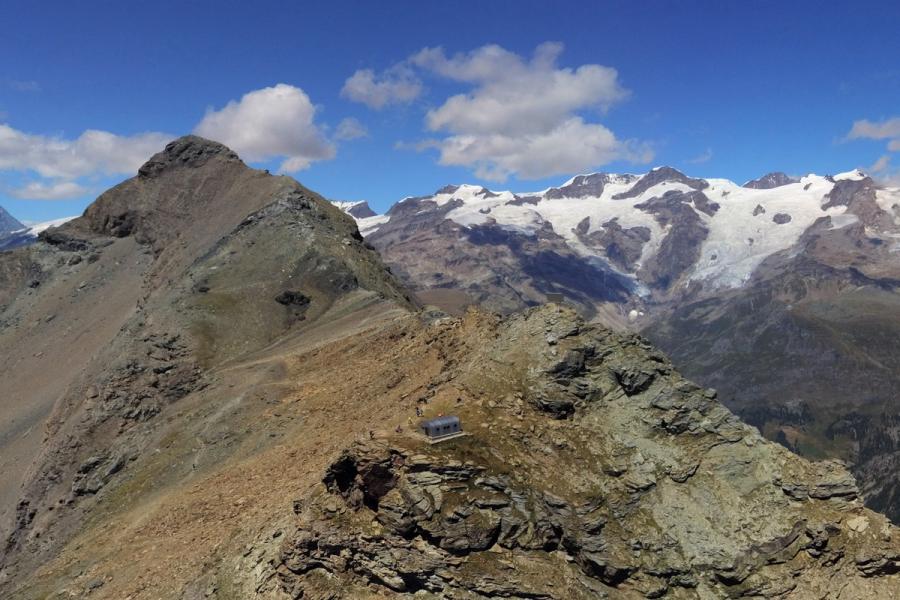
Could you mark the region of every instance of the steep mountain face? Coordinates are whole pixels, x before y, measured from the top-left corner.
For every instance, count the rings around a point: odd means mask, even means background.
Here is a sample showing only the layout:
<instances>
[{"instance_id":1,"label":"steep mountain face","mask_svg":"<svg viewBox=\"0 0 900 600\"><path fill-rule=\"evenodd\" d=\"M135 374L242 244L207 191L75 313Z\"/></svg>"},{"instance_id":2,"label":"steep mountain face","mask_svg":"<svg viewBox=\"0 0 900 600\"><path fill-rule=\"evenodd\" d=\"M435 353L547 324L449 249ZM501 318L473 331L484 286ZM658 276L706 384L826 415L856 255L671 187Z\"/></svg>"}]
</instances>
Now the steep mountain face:
<instances>
[{"instance_id":1,"label":"steep mountain face","mask_svg":"<svg viewBox=\"0 0 900 600\"><path fill-rule=\"evenodd\" d=\"M858 221L841 229L824 220L811 227L793 248L767 258L744 287L720 295L681 304L646 329L648 336L673 356L684 371L692 377L718 387L727 403L747 420L794 450L809 456L838 456L852 462L870 506L900 521L900 490L896 391L900 382L900 346L897 341L900 330L900 266L894 248L897 225L884 206L883 191L864 181L842 181L829 193L829 202L842 202Z\"/></svg>"},{"instance_id":2,"label":"steep mountain face","mask_svg":"<svg viewBox=\"0 0 900 600\"><path fill-rule=\"evenodd\" d=\"M367 241L379 250L394 270L407 282L418 282L415 287L425 293L422 298L428 298L445 289L461 290L473 301L484 303L494 309L509 312L528 304L540 303L548 292L566 290L589 306L606 302L624 303L630 294L631 283L612 269L582 257L547 222L536 223L527 235L514 229L502 227L491 221L460 223L450 218L457 210L471 208L455 195L467 195L477 203L483 199L490 203L499 201L485 189L450 187L433 198L408 200L397 204L386 215L390 220L383 226L371 231L369 223L382 217L360 219L361 226L368 234Z\"/></svg>"},{"instance_id":3,"label":"steep mountain face","mask_svg":"<svg viewBox=\"0 0 900 600\"><path fill-rule=\"evenodd\" d=\"M237 357L266 356L293 337L357 311L410 306L408 298L374 252L365 246L352 219L288 177L273 177L245 166L232 151L214 142L191 136L174 141L142 167L137 176L104 193L79 218L40 234L38 243L0 255L0 370L4 384L0 430L0 456L3 479L0 506L4 536L0 581L17 582L61 548L99 508L99 491L129 474L131 463L153 453L166 426L163 414L172 407L198 403L227 412L230 405L218 403L225 393L215 373ZM228 397L248 392L262 375L251 369L229 384ZM218 435L206 429L200 437Z\"/></svg>"},{"instance_id":4,"label":"steep mountain face","mask_svg":"<svg viewBox=\"0 0 900 600\"><path fill-rule=\"evenodd\" d=\"M415 288L423 300L449 309L475 301L501 313L543 302L548 292L562 292L583 313L615 326L639 329L665 350L688 376L719 389L728 405L771 437L804 455L838 457L852 462L869 504L900 520L900 463L898 459L896 376L900 352L893 335L900 327L897 308L900 277L900 190L881 188L859 170L828 177L809 175L798 180L777 172L739 186L722 179L693 179L669 168L658 168L643 176L598 174L577 176L559 187L532 194L497 193L475 186L450 186L429 197L404 199L384 215L358 220L361 230L399 276ZM493 244L477 244L489 234Z\"/></svg>"}]
</instances>

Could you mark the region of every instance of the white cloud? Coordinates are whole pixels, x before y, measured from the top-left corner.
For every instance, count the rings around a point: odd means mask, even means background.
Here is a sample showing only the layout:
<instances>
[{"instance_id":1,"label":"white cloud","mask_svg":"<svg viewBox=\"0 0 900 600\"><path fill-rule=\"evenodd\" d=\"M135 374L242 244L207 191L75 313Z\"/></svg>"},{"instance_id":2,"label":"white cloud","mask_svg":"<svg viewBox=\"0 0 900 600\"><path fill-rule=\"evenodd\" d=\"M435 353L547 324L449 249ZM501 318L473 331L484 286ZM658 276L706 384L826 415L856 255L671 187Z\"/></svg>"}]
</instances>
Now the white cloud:
<instances>
[{"instance_id":1,"label":"white cloud","mask_svg":"<svg viewBox=\"0 0 900 600\"><path fill-rule=\"evenodd\" d=\"M873 164L867 170L872 173L878 173L883 171L889 167L891 158L889 155L883 155Z\"/></svg>"},{"instance_id":2,"label":"white cloud","mask_svg":"<svg viewBox=\"0 0 900 600\"><path fill-rule=\"evenodd\" d=\"M865 119L854 122L850 132L846 135L847 139L891 139L900 140L900 117L896 117L879 122L873 122Z\"/></svg>"},{"instance_id":3,"label":"white cloud","mask_svg":"<svg viewBox=\"0 0 900 600\"><path fill-rule=\"evenodd\" d=\"M368 135L368 131L364 125L358 120L349 116L340 121L335 132L335 139L344 141L367 137Z\"/></svg>"},{"instance_id":4,"label":"white cloud","mask_svg":"<svg viewBox=\"0 0 900 600\"><path fill-rule=\"evenodd\" d=\"M28 184L23 187L11 190L9 194L16 198L23 199L46 200L57 200L75 198L86 195L89 190L76 182L66 181L51 183L33 182Z\"/></svg>"},{"instance_id":5,"label":"white cloud","mask_svg":"<svg viewBox=\"0 0 900 600\"><path fill-rule=\"evenodd\" d=\"M281 171L292 172L307 168L314 161L334 158L336 151L334 145L327 140L314 120L316 108L302 89L286 84L278 84L274 86L249 92L238 101L232 101L220 110L209 110L195 129L196 134L221 142L236 151L243 158L250 161L262 161L283 157Z\"/></svg>"},{"instance_id":6,"label":"white cloud","mask_svg":"<svg viewBox=\"0 0 900 600\"><path fill-rule=\"evenodd\" d=\"M442 48L425 48L409 58L409 64L440 77L471 85L469 92L452 96L427 113L425 121L428 130L447 133L445 138L428 141L426 145L439 149L441 165L471 166L479 177L501 181L514 174L530 179L583 171L620 159L648 163L654 155L648 145L619 139L605 125L588 121L586 114L602 114L629 96L629 92L621 86L615 69L597 64L586 64L573 69L556 65L564 46L557 43L546 43L537 47L530 61L497 45L490 45L449 57Z\"/></svg>"},{"instance_id":7,"label":"white cloud","mask_svg":"<svg viewBox=\"0 0 900 600\"><path fill-rule=\"evenodd\" d=\"M891 155L883 155L872 165L867 169L873 176L873 177L879 184L890 187L900 187L900 168L891 165Z\"/></svg>"},{"instance_id":8,"label":"white cloud","mask_svg":"<svg viewBox=\"0 0 900 600\"><path fill-rule=\"evenodd\" d=\"M133 175L146 160L165 146L175 135L154 132L123 136L100 130L87 130L76 138L30 134L0 123L0 171L33 172L45 179L9 191L14 197L26 199L58 199L78 197L89 192L81 178L102 176ZM240 100L230 102L219 111L210 109L195 129L195 133L225 143L247 160L258 161L280 158L282 171L294 172L305 168L313 161L334 158L335 145L326 138L314 120L316 109L303 90L286 84L248 92ZM357 121L350 119L341 122L337 131L337 139L351 139L365 134L365 128Z\"/></svg>"},{"instance_id":9,"label":"white cloud","mask_svg":"<svg viewBox=\"0 0 900 600\"><path fill-rule=\"evenodd\" d=\"M422 84L409 67L400 63L378 75L371 69L364 69L358 70L344 82L341 92L341 96L356 102L363 103L375 110L379 110L390 104L408 103L416 99L422 92Z\"/></svg>"},{"instance_id":10,"label":"white cloud","mask_svg":"<svg viewBox=\"0 0 900 600\"><path fill-rule=\"evenodd\" d=\"M162 149L172 136L160 133L147 133L130 136L121 136L98 130L87 130L75 139L69 139L29 134L15 129L5 124L0 124L0 170L34 171L44 177L70 179L93 174L113 175L134 173L148 157Z\"/></svg>"},{"instance_id":11,"label":"white cloud","mask_svg":"<svg viewBox=\"0 0 900 600\"><path fill-rule=\"evenodd\" d=\"M503 182L510 174L515 173L524 178L538 178L581 171L619 159L643 162L652 161L653 153L649 147L635 142L622 142L607 128L599 124L585 123L581 117L571 117L549 131L512 135L502 133L453 135L441 140L432 141L429 145L438 149L440 153L439 164L474 167L476 176L484 179Z\"/></svg>"},{"instance_id":12,"label":"white cloud","mask_svg":"<svg viewBox=\"0 0 900 600\"><path fill-rule=\"evenodd\" d=\"M864 119L855 121L850 131L846 136L847 140L857 139L888 140L887 150L890 152L900 152L900 117L894 117L879 122L875 122Z\"/></svg>"},{"instance_id":13,"label":"white cloud","mask_svg":"<svg viewBox=\"0 0 900 600\"><path fill-rule=\"evenodd\" d=\"M707 150L695 157L686 161L687 163L692 164L703 164L709 162L713 157L713 152L711 148L707 148Z\"/></svg>"},{"instance_id":14,"label":"white cloud","mask_svg":"<svg viewBox=\"0 0 900 600\"><path fill-rule=\"evenodd\" d=\"M577 110L593 108L602 111L627 97L628 92L619 86L615 69L598 65L584 65L576 69L557 68L556 60L562 49L561 44L549 43L538 46L530 63L496 45L486 46L468 53L447 58L442 49L425 49L413 56L412 62L441 76L477 85L473 92L453 96L437 109L429 111L426 122L430 130L472 134L487 131L512 135L550 131Z\"/></svg>"}]
</instances>

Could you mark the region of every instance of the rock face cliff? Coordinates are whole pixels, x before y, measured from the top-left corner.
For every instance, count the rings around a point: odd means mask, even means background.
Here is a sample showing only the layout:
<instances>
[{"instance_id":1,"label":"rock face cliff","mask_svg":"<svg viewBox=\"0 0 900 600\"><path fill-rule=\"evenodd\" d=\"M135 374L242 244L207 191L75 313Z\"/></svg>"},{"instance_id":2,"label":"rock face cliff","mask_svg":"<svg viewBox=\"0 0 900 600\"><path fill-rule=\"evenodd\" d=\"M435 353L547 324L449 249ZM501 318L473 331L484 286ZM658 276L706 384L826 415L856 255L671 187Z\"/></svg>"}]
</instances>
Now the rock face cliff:
<instances>
[{"instance_id":1,"label":"rock face cliff","mask_svg":"<svg viewBox=\"0 0 900 600\"><path fill-rule=\"evenodd\" d=\"M837 462L809 463L761 437L716 401L714 392L682 379L665 357L638 338L585 324L569 312L546 306L489 326L488 341L467 360L444 373L435 393L449 384L463 390L462 401L450 404L470 434L435 446L411 435L394 435L349 446L322 474L322 484L295 502L296 528L283 542L277 571L282 588L295 598L401 596L456 598L727 598L731 597L852 598L891 598L900 592L900 531L881 516L862 508L852 476ZM449 333L462 326L451 322L442 328Z\"/></svg>"}]
</instances>

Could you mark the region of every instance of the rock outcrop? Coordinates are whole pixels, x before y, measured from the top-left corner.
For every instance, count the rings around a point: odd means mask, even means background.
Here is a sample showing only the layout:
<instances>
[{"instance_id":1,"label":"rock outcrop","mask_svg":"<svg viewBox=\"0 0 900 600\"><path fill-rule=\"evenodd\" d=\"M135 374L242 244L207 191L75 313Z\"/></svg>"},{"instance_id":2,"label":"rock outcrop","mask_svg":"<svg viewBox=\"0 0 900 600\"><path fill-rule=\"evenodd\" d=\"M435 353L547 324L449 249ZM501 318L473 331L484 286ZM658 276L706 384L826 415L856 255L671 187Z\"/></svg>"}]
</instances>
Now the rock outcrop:
<instances>
[{"instance_id":1,"label":"rock outcrop","mask_svg":"<svg viewBox=\"0 0 900 600\"><path fill-rule=\"evenodd\" d=\"M883 517L862 508L853 478L837 462L808 463L762 437L719 404L714 391L700 388L676 373L667 359L638 337L617 334L579 321L570 313L543 307L499 324L493 342L472 360L490 360L494 366L481 370L462 367L453 383L496 393L487 402L459 409L470 436L433 446L408 435L351 445L324 473L321 486L296 502L297 528L283 543L278 571L282 589L294 598L362 597L390 591L404 596L454 598L674 598L779 597L887 598L900 593L900 532ZM506 381L506 396L500 396L499 381Z\"/></svg>"}]
</instances>

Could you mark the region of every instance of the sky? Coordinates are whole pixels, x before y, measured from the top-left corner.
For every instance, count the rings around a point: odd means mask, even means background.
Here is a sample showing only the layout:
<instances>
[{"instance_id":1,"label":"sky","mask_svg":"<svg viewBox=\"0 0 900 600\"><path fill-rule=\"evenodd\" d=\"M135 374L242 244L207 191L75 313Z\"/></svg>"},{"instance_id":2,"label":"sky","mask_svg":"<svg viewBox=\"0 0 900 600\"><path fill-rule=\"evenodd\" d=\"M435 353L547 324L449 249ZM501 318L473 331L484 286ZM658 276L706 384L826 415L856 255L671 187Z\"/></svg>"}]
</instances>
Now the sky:
<instances>
[{"instance_id":1,"label":"sky","mask_svg":"<svg viewBox=\"0 0 900 600\"><path fill-rule=\"evenodd\" d=\"M67 2L0 0L0 204L21 220L35 222L78 214L102 191L131 176L143 162L173 138L193 132L226 143L251 165L290 175L331 200L366 200L379 213L403 197L429 194L449 183L471 183L523 192L557 186L574 174L597 171L641 173L656 165L671 165L693 176L729 178L740 183L772 171L831 174L859 167L888 182L900 182L900 2L879 2L576 2L527 0L479 2L307 2L155 1L152 5L112 1Z\"/></svg>"}]
</instances>

